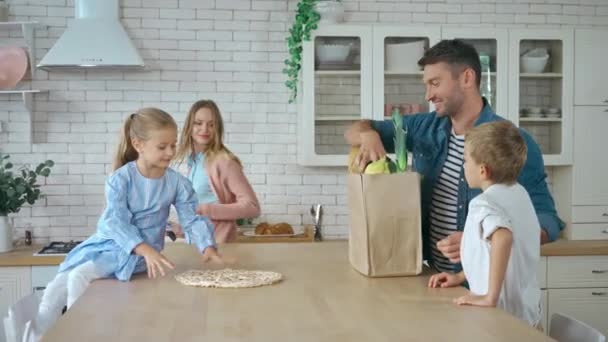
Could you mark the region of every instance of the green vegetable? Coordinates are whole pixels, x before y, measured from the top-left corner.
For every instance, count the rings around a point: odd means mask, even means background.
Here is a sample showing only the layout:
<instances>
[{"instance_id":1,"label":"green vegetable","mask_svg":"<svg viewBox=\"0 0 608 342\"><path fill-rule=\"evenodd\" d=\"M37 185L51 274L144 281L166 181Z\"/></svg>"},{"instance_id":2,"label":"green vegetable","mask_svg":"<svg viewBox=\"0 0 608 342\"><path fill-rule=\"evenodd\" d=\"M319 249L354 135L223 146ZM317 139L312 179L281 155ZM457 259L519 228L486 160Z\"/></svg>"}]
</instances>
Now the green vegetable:
<instances>
[{"instance_id":1,"label":"green vegetable","mask_svg":"<svg viewBox=\"0 0 608 342\"><path fill-rule=\"evenodd\" d=\"M407 158L408 160L406 141L407 132L403 128L403 117L398 110L394 110L392 114L392 120L394 128L394 143L396 158L396 172L403 172L407 171Z\"/></svg>"}]
</instances>

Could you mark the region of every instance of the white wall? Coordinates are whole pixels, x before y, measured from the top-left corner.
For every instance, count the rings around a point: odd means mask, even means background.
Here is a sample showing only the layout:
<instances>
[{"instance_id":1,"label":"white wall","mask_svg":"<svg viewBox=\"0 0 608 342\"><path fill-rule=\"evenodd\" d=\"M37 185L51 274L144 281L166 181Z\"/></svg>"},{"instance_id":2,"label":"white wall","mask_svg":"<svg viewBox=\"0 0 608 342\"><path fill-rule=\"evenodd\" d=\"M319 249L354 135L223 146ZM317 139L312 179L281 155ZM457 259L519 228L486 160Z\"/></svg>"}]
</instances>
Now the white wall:
<instances>
[{"instance_id":1,"label":"white wall","mask_svg":"<svg viewBox=\"0 0 608 342\"><path fill-rule=\"evenodd\" d=\"M38 72L30 87L50 91L35 97L34 144L25 143L27 124L20 97L0 95L0 151L10 154L15 162L37 163L48 158L55 160L57 164L43 189L48 196L33 207L25 207L15 218L16 234L22 238L24 229L32 229L37 240L87 237L92 232L103 206L103 181L109 170L118 130L124 117L141 106L157 106L170 112L181 122L190 104L201 98L211 98L219 103L227 123L227 143L243 160L249 177L263 205L263 218L275 221L284 220L293 224L310 223L308 211L312 202L324 203L326 234L335 237L348 234L343 168L303 168L296 164L296 112L294 106L287 105L288 92L284 86L283 61L287 56L285 40L297 1L275 0L122 0L122 20L148 66L147 72ZM345 0L348 22L393 22L435 25L440 24L549 28L554 27L608 26L608 0L557 0L519 1L513 5L511 0L361 1ZM38 20L46 26L36 31L38 60L61 34L73 15L73 0L8 0L12 20ZM0 32L1 43L19 42L18 32Z\"/></svg>"}]
</instances>

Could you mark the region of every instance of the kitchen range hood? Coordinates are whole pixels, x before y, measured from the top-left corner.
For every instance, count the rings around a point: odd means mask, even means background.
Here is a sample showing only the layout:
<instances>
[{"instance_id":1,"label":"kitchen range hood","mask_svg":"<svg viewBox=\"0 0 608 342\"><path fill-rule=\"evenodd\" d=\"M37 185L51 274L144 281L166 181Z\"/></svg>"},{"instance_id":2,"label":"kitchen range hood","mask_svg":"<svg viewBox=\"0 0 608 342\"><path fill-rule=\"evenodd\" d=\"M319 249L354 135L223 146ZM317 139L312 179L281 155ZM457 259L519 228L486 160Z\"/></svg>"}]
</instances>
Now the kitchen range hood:
<instances>
[{"instance_id":1,"label":"kitchen range hood","mask_svg":"<svg viewBox=\"0 0 608 342\"><path fill-rule=\"evenodd\" d=\"M101 69L141 69L145 66L143 61L119 20L119 0L75 0L75 18L68 26L66 30L44 57L37 66L42 69L48 70L57 69L88 68Z\"/></svg>"}]
</instances>

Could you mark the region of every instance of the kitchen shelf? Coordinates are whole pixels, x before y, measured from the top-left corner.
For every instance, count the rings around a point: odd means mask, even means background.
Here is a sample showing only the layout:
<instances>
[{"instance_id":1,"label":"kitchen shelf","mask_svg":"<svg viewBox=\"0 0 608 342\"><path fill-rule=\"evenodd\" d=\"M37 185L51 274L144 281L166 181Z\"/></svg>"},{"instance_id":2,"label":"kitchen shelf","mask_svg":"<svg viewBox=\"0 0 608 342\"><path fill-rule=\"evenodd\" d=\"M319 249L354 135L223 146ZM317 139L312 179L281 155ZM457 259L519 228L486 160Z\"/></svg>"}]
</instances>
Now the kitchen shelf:
<instances>
[{"instance_id":1,"label":"kitchen shelf","mask_svg":"<svg viewBox=\"0 0 608 342\"><path fill-rule=\"evenodd\" d=\"M34 40L34 29L39 26L39 22L35 21L16 21L12 22L0 22L0 29L8 30L12 30L21 29L23 37L26 42L29 61L30 67L30 72L33 79L35 72L35 61L36 61L34 53L35 49Z\"/></svg>"},{"instance_id":2,"label":"kitchen shelf","mask_svg":"<svg viewBox=\"0 0 608 342\"><path fill-rule=\"evenodd\" d=\"M522 117L518 120L521 122L560 122L562 121L562 117L558 118L540 117Z\"/></svg>"},{"instance_id":3,"label":"kitchen shelf","mask_svg":"<svg viewBox=\"0 0 608 342\"><path fill-rule=\"evenodd\" d=\"M314 74L322 76L324 75L329 76L333 76L354 75L360 75L360 70L316 70Z\"/></svg>"},{"instance_id":4,"label":"kitchen shelf","mask_svg":"<svg viewBox=\"0 0 608 342\"><path fill-rule=\"evenodd\" d=\"M394 75L413 76L422 76L424 72L420 71L412 72L394 71L387 70L383 73L386 75Z\"/></svg>"},{"instance_id":5,"label":"kitchen shelf","mask_svg":"<svg viewBox=\"0 0 608 342\"><path fill-rule=\"evenodd\" d=\"M315 121L356 121L361 119L361 116L357 115L334 115L332 116L323 116L317 117L316 116Z\"/></svg>"},{"instance_id":6,"label":"kitchen shelf","mask_svg":"<svg viewBox=\"0 0 608 342\"><path fill-rule=\"evenodd\" d=\"M523 78L562 78L562 73L520 73L520 77Z\"/></svg>"},{"instance_id":7,"label":"kitchen shelf","mask_svg":"<svg viewBox=\"0 0 608 342\"><path fill-rule=\"evenodd\" d=\"M28 120L30 128L28 132L28 141L32 142L32 137L33 115L32 116L33 108L33 95L39 93L45 93L49 91L37 90L4 90L0 91L0 95L4 94L9 95L16 94L20 94L22 98L23 103L28 113Z\"/></svg>"}]
</instances>

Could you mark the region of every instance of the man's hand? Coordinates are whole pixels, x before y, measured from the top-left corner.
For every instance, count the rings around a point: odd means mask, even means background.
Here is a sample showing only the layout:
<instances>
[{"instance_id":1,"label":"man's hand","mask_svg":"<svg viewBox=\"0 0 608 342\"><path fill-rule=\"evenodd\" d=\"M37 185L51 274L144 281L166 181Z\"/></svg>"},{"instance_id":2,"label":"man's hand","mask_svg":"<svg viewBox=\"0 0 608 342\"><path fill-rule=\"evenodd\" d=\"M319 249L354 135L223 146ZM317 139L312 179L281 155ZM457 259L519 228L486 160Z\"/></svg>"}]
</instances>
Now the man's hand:
<instances>
[{"instance_id":1,"label":"man's hand","mask_svg":"<svg viewBox=\"0 0 608 342\"><path fill-rule=\"evenodd\" d=\"M361 143L360 147L359 154L356 159L356 162L361 170L364 170L367 164L371 162L376 161L385 156L386 152L379 136L377 132L373 130L369 130L360 133L360 139Z\"/></svg>"},{"instance_id":2,"label":"man's hand","mask_svg":"<svg viewBox=\"0 0 608 342\"><path fill-rule=\"evenodd\" d=\"M437 246L444 256L449 259L450 262L455 263L460 262L460 246L462 238L463 233L459 231L453 233L447 237L437 242Z\"/></svg>"}]
</instances>

